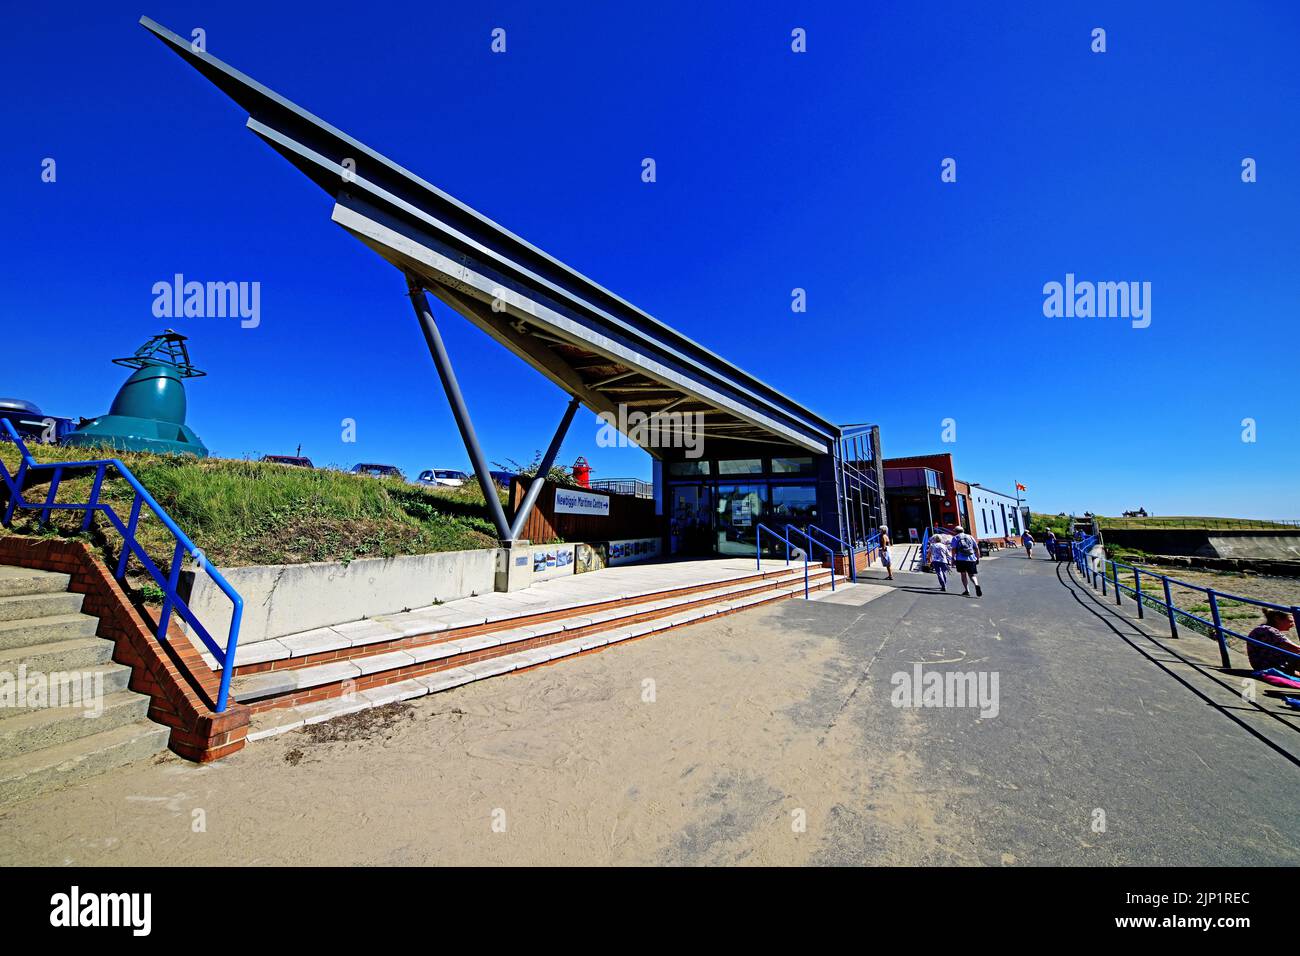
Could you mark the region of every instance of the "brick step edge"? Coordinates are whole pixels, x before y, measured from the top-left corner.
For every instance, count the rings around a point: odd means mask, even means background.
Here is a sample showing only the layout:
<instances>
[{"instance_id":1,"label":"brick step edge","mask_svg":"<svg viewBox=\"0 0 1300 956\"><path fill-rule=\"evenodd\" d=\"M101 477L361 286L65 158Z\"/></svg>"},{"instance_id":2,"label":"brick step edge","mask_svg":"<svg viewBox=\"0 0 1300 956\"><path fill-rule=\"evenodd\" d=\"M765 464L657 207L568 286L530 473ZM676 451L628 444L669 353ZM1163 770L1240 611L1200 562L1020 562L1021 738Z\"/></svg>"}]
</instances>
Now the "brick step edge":
<instances>
[{"instance_id":1,"label":"brick step edge","mask_svg":"<svg viewBox=\"0 0 1300 956\"><path fill-rule=\"evenodd\" d=\"M521 635L504 642L492 642L486 634L476 636L488 642L480 646L463 648L452 653L420 660L411 660L403 648L341 660L328 661L314 666L324 671L314 683L263 692L259 695L232 685L232 695L255 713L309 702L337 694L328 691L350 682L352 687L367 687L376 685L375 675L395 674L406 677L494 659L515 652L563 642L571 638L583 638L628 626L692 613L696 610L733 604L744 605L770 595L791 591L803 592L801 580L783 585L749 588L742 592L701 598L643 614L626 614L603 621L532 635ZM379 665L364 673L346 672L346 664L356 666L361 660ZM829 584L830 578L828 574L811 581ZM395 659L380 663L377 659L392 654ZM286 674L298 669L284 669L275 673ZM422 647L454 642L433 642ZM344 665L345 671L340 673L335 665ZM461 640L473 641L474 635Z\"/></svg>"},{"instance_id":2,"label":"brick step edge","mask_svg":"<svg viewBox=\"0 0 1300 956\"><path fill-rule=\"evenodd\" d=\"M473 624L406 635L303 655L235 666L234 679L270 672L301 669L317 665L346 661L505 631L520 630L622 609L629 612L606 622L598 622L583 628L571 629L575 635L600 626L615 626L619 620L637 616L635 608L665 600L682 600L678 606L647 613L661 615L733 597L717 593L732 589L736 597L793 584L795 576L802 583L802 572L782 569L727 581L646 593L631 601L602 601L518 616L483 624ZM830 576L829 567L810 567L810 582Z\"/></svg>"},{"instance_id":3,"label":"brick step edge","mask_svg":"<svg viewBox=\"0 0 1300 956\"><path fill-rule=\"evenodd\" d=\"M431 668L418 675L411 673L419 668L406 668L367 675L354 683L353 691L346 700L339 692L342 682L313 689L335 693L320 693L291 706L259 709L251 704L255 712L247 737L249 741L262 739L339 716L423 696L502 674L533 669L556 661L602 650L615 645L702 621L801 596L804 588L800 585L744 600L740 605L708 613L692 614L683 621L671 617L648 621L619 630L563 639L555 642L478 661L449 667ZM831 588L828 580L809 589L818 592Z\"/></svg>"}]
</instances>

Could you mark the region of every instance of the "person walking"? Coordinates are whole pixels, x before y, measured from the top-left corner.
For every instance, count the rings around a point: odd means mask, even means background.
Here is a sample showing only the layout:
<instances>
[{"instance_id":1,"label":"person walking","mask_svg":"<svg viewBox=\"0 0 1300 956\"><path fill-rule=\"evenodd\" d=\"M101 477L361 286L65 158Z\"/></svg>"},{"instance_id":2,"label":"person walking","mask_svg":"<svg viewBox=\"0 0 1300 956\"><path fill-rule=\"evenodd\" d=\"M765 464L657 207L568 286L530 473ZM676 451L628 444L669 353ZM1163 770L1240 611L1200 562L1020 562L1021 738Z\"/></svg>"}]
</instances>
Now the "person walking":
<instances>
[{"instance_id":1,"label":"person walking","mask_svg":"<svg viewBox=\"0 0 1300 956\"><path fill-rule=\"evenodd\" d=\"M949 569L951 561L951 551L949 547L949 540L946 536L936 533L930 538L929 547L929 560L932 568L936 574L940 590L946 592Z\"/></svg>"},{"instance_id":2,"label":"person walking","mask_svg":"<svg viewBox=\"0 0 1300 956\"><path fill-rule=\"evenodd\" d=\"M963 587L963 596L969 596L969 584L974 584L977 596L982 596L982 588L978 580L978 565L979 555L978 544L974 538L966 532L959 524L955 529L951 547L954 565L960 576Z\"/></svg>"},{"instance_id":3,"label":"person walking","mask_svg":"<svg viewBox=\"0 0 1300 956\"><path fill-rule=\"evenodd\" d=\"M1055 560L1062 560L1062 556L1057 554L1057 545L1058 543L1053 531L1049 529L1044 544L1049 556Z\"/></svg>"},{"instance_id":4,"label":"person walking","mask_svg":"<svg viewBox=\"0 0 1300 956\"><path fill-rule=\"evenodd\" d=\"M881 525L879 533L879 544L881 560L888 574L888 580L893 580L894 578L892 571L892 557L890 552L891 540L889 535L887 526Z\"/></svg>"},{"instance_id":5,"label":"person walking","mask_svg":"<svg viewBox=\"0 0 1300 956\"><path fill-rule=\"evenodd\" d=\"M1028 558L1032 560L1032 550L1035 543L1035 539L1027 528L1022 535L1022 543L1025 549Z\"/></svg>"}]
</instances>

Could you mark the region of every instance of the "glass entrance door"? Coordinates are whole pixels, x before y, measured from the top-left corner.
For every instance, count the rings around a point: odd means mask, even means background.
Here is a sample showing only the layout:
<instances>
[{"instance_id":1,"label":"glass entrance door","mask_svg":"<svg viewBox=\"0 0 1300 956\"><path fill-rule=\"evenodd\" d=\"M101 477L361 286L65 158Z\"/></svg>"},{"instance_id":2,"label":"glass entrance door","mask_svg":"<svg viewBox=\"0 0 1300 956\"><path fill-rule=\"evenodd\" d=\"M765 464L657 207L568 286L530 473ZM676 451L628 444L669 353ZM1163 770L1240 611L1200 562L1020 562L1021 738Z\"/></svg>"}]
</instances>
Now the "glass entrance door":
<instances>
[{"instance_id":1,"label":"glass entrance door","mask_svg":"<svg viewBox=\"0 0 1300 956\"><path fill-rule=\"evenodd\" d=\"M718 554L754 554L757 526L765 517L765 486L754 484L744 485L720 485L717 489L715 532L716 544L715 549Z\"/></svg>"},{"instance_id":2,"label":"glass entrance door","mask_svg":"<svg viewBox=\"0 0 1300 956\"><path fill-rule=\"evenodd\" d=\"M708 554L712 552L710 494L709 489L702 485L670 485L670 555L692 556Z\"/></svg>"}]
</instances>

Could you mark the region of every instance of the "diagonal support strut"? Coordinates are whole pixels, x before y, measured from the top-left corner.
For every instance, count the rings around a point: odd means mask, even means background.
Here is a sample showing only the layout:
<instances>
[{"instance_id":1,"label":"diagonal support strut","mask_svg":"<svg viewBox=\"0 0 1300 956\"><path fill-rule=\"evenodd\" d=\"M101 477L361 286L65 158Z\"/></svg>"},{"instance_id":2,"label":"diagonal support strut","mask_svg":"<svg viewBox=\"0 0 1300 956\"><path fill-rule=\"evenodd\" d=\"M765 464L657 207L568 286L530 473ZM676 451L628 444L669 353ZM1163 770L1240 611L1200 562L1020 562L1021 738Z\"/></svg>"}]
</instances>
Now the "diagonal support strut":
<instances>
[{"instance_id":1,"label":"diagonal support strut","mask_svg":"<svg viewBox=\"0 0 1300 956\"><path fill-rule=\"evenodd\" d=\"M515 516L510 532L511 540L517 540L541 492L579 405L581 400L575 395L568 405L551 443L541 461L538 469Z\"/></svg>"},{"instance_id":2,"label":"diagonal support strut","mask_svg":"<svg viewBox=\"0 0 1300 956\"><path fill-rule=\"evenodd\" d=\"M445 391L463 441L471 460L488 508L503 544L514 540L488 467L488 463L481 448L460 388L423 288L413 275L407 274L408 293Z\"/></svg>"}]
</instances>

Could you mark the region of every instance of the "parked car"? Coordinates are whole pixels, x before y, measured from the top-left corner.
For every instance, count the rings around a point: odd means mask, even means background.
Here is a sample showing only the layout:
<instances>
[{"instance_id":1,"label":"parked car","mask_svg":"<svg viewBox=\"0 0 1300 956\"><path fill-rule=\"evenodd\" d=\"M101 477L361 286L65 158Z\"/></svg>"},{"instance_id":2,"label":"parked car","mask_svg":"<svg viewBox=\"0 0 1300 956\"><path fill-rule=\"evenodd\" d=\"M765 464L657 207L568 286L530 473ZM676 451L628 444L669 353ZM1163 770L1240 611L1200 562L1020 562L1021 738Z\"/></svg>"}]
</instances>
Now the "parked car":
<instances>
[{"instance_id":1,"label":"parked car","mask_svg":"<svg viewBox=\"0 0 1300 956\"><path fill-rule=\"evenodd\" d=\"M389 477L404 479L404 475L398 467L392 465L373 463L359 463L351 469L351 474L363 475L380 478Z\"/></svg>"},{"instance_id":2,"label":"parked car","mask_svg":"<svg viewBox=\"0 0 1300 956\"><path fill-rule=\"evenodd\" d=\"M310 469L314 468L312 461L306 457L279 455L263 455L260 460L262 462L272 463L305 468Z\"/></svg>"},{"instance_id":3,"label":"parked car","mask_svg":"<svg viewBox=\"0 0 1300 956\"><path fill-rule=\"evenodd\" d=\"M0 398L0 418L8 419L20 436L29 442L40 443L60 443L63 437L75 429L76 424L67 418L44 415L38 406L29 401L12 398ZM7 432L0 428L0 440L8 440Z\"/></svg>"},{"instance_id":4,"label":"parked car","mask_svg":"<svg viewBox=\"0 0 1300 956\"><path fill-rule=\"evenodd\" d=\"M471 479L465 472L449 469L430 469L421 472L415 483L430 486L461 487Z\"/></svg>"}]
</instances>

